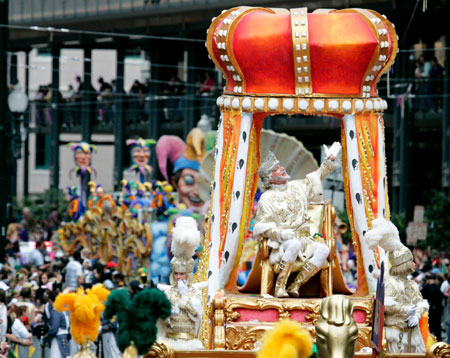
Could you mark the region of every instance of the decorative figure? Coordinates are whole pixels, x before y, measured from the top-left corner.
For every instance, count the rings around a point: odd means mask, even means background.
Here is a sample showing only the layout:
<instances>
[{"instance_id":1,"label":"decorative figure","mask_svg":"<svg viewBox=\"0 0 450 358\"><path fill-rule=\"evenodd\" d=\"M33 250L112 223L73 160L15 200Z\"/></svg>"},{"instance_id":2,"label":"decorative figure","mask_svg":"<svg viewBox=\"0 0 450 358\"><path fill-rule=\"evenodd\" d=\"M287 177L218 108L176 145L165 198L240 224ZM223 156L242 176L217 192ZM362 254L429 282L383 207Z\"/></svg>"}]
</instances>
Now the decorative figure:
<instances>
[{"instance_id":1,"label":"decorative figure","mask_svg":"<svg viewBox=\"0 0 450 358\"><path fill-rule=\"evenodd\" d=\"M142 355L147 353L156 340L157 334L157 319L160 318L164 319L170 316L171 310L171 304L164 293L155 288L146 288L136 294L130 300L130 294L128 290L124 289L120 289L112 291L106 304L106 309L104 315L106 319L111 319L115 316L118 322L117 339L117 344L120 350L124 353L123 357L133 358L137 357L137 354Z\"/></svg>"},{"instance_id":2,"label":"decorative figure","mask_svg":"<svg viewBox=\"0 0 450 358\"><path fill-rule=\"evenodd\" d=\"M315 325L316 334L317 358L353 358L355 351L356 342L358 334L358 328L353 317L353 307L349 298L342 295L333 295L322 300L320 308L320 316Z\"/></svg>"},{"instance_id":3,"label":"decorative figure","mask_svg":"<svg viewBox=\"0 0 450 358\"><path fill-rule=\"evenodd\" d=\"M71 222L72 221L76 221L81 218L85 211L85 208L79 197L77 193L77 187L67 187L68 191L69 206L68 211L68 216Z\"/></svg>"},{"instance_id":4,"label":"decorative figure","mask_svg":"<svg viewBox=\"0 0 450 358\"><path fill-rule=\"evenodd\" d=\"M211 59L226 79L224 93L216 100L221 112L215 152L215 166L211 204L211 219L208 234L209 268L201 279L208 279L208 295L212 300L219 289L236 290L236 271L240 257L240 252L251 214L251 204L255 194L260 155L260 137L264 118L279 114L335 117L341 119L343 155L343 174L348 214L357 252L358 294L365 295L376 291L377 263L373 251L368 249L363 238L373 219L384 215L389 217L385 160L383 111L387 108L387 102L378 96L377 84L394 62L398 49L397 35L393 26L386 18L374 11L366 9L317 9L310 13L306 7L282 9L237 6L223 11L214 18L208 30L206 44ZM228 260L223 259L227 252Z\"/></svg>"},{"instance_id":5,"label":"decorative figure","mask_svg":"<svg viewBox=\"0 0 450 358\"><path fill-rule=\"evenodd\" d=\"M271 248L270 261L272 265L279 264L280 272L276 280L275 297L299 297L299 288L318 272L324 263L330 252L328 247L319 236L312 237L308 223L308 201L322 201L323 189L321 183L327 175L333 171L336 166L335 159L341 148L339 143L335 141L326 160L319 169L307 175L305 179L288 181L290 177L272 152L269 152L259 171L260 178L266 191L262 195L258 203L254 235L269 238L268 244ZM291 270L292 265L298 257L304 265L286 292L286 286Z\"/></svg>"},{"instance_id":6,"label":"decorative figure","mask_svg":"<svg viewBox=\"0 0 450 358\"><path fill-rule=\"evenodd\" d=\"M97 147L93 145L86 142L73 142L68 144L71 148L74 154L74 159L76 166L70 170L69 175L71 176L72 172L76 171L76 175L80 177L81 185L81 190L80 197L82 202L86 207L87 201L87 188L88 178L92 173L96 173L95 169L91 166L92 152L97 152Z\"/></svg>"},{"instance_id":7,"label":"decorative figure","mask_svg":"<svg viewBox=\"0 0 450 358\"><path fill-rule=\"evenodd\" d=\"M101 184L97 184L93 181L89 181L88 184L91 193L88 199L88 206L89 210L93 210L96 207L108 211L112 208L116 206L116 203L111 194L105 193L103 188Z\"/></svg>"},{"instance_id":8,"label":"decorative figure","mask_svg":"<svg viewBox=\"0 0 450 358\"><path fill-rule=\"evenodd\" d=\"M95 342L98 338L101 316L102 313L105 309L105 303L110 293L102 284L97 284L91 289L84 290L79 288L76 293L67 293L58 295L54 304L54 308L58 311L70 311L71 334L76 343L80 345L81 349L73 358L95 358L90 349L90 342Z\"/></svg>"},{"instance_id":9,"label":"decorative figure","mask_svg":"<svg viewBox=\"0 0 450 358\"><path fill-rule=\"evenodd\" d=\"M366 233L365 237L370 248L375 249L378 245L389 252L389 260L391 264L390 273L385 279L385 329L388 353L426 353L425 341L421 332L419 322L428 310L429 306L428 302L423 299L417 284L413 280L409 280L407 276L414 271L415 266L412 253L408 248L401 243L398 231L393 223L383 218L377 218L372 223L372 228Z\"/></svg>"},{"instance_id":10,"label":"decorative figure","mask_svg":"<svg viewBox=\"0 0 450 358\"><path fill-rule=\"evenodd\" d=\"M281 357L290 358L309 358L313 352L313 340L310 333L306 329L302 328L298 322L290 320L283 320L277 324L273 330L267 332L263 338L263 345L257 354L257 358L277 358Z\"/></svg>"},{"instance_id":11,"label":"decorative figure","mask_svg":"<svg viewBox=\"0 0 450 358\"><path fill-rule=\"evenodd\" d=\"M192 284L193 280L194 260L192 257L200 244L200 231L198 230L197 223L192 217L181 216L177 218L176 223L172 231L172 239L171 250L174 256L171 261L170 286L164 285L158 285L166 294L172 305L172 314L170 318L161 324L160 337L165 340L176 350L194 350L203 349L203 345L198 338L199 334L200 324L203 317L202 287L206 287L206 282L202 283Z\"/></svg>"},{"instance_id":12,"label":"decorative figure","mask_svg":"<svg viewBox=\"0 0 450 358\"><path fill-rule=\"evenodd\" d=\"M198 180L200 163L205 153L205 147L204 134L199 128L195 128L190 131L186 140L186 145L179 137L163 135L158 141L155 148L158 159L158 164L161 172L165 179L170 182L178 193L180 202L185 204L189 208L195 211L200 211L204 204L203 200L199 197L198 188ZM168 169L168 163L170 163L173 169L169 176Z\"/></svg>"},{"instance_id":13,"label":"decorative figure","mask_svg":"<svg viewBox=\"0 0 450 358\"><path fill-rule=\"evenodd\" d=\"M91 259L100 257L102 262L116 261L118 265L117 270L125 275L129 275L140 267L149 267L149 259L152 249L152 232L149 223L140 223L131 216L128 211L124 211L116 205L109 210L104 210L98 206L90 210L86 211L83 217L76 222L69 222L60 227L56 233L56 238L64 251L67 255L71 255L79 249L84 248L88 250ZM103 207L107 205L105 200Z\"/></svg>"},{"instance_id":14,"label":"decorative figure","mask_svg":"<svg viewBox=\"0 0 450 358\"><path fill-rule=\"evenodd\" d=\"M132 152L133 165L129 169L129 171L134 171L139 173L139 179L142 184L146 181L146 176L151 176L153 169L148 163L150 158L151 153L150 146L156 143L156 141L152 139L145 139L140 138L136 139L128 139L125 144L128 146L132 146L131 154Z\"/></svg>"}]
</instances>

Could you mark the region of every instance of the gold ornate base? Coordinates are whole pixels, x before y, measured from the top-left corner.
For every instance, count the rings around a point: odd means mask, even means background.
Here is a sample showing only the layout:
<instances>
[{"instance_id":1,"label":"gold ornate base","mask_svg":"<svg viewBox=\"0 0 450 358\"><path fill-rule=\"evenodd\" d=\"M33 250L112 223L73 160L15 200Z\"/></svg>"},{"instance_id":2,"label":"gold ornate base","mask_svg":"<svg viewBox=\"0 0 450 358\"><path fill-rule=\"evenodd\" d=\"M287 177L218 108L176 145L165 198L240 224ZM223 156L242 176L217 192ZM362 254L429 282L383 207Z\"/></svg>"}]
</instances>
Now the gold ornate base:
<instances>
[{"instance_id":1,"label":"gold ornate base","mask_svg":"<svg viewBox=\"0 0 450 358\"><path fill-rule=\"evenodd\" d=\"M269 330L281 319L290 318L299 322L315 336L314 324L319 317L321 299L288 299L264 298L257 296L247 296L237 295L235 296L225 296L213 302L214 332L213 343L215 348L230 350L254 350L256 342L260 341L264 333ZM350 298L354 307L354 314L359 330L356 348L358 350L364 347L370 347L370 340L373 305L373 300L366 298Z\"/></svg>"},{"instance_id":2,"label":"gold ornate base","mask_svg":"<svg viewBox=\"0 0 450 358\"><path fill-rule=\"evenodd\" d=\"M173 356L164 354L158 355L158 358L256 358L256 351L246 351L242 350L238 351L224 350L206 350L202 351L176 351ZM386 355L386 357L393 358L448 358L450 357L449 353L450 345L439 341L438 345L445 345L445 348L440 348L429 353L423 354L412 353L410 354ZM360 354L356 353L353 358L371 358L372 354ZM144 358L150 357L147 354Z\"/></svg>"},{"instance_id":3,"label":"gold ornate base","mask_svg":"<svg viewBox=\"0 0 450 358\"><path fill-rule=\"evenodd\" d=\"M279 319L290 318L298 321L315 336L315 323L318 318L321 299L290 299L264 298L257 296L237 296L226 296L213 301L213 338L214 350L189 351L175 351L166 341L157 341L149 352L143 358L256 358L255 343L260 341L264 333L272 328ZM356 346L356 352L365 347L370 347L371 326L373 307L373 299L350 297L354 308L354 315L359 331ZM412 353L391 355L387 353L386 357L399 358L450 358L450 344L439 342L430 347L425 354ZM372 358L371 354L355 353L354 358ZM256 320L259 315L260 320Z\"/></svg>"}]
</instances>

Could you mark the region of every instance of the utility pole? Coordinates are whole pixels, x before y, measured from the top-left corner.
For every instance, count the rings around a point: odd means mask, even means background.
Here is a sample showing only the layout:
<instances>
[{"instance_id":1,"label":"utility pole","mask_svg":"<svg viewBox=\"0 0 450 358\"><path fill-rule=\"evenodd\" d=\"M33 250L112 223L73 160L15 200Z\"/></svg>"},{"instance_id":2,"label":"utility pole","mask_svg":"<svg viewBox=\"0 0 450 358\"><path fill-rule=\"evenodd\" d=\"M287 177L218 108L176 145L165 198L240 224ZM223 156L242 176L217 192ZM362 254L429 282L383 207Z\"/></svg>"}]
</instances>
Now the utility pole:
<instances>
[{"instance_id":1,"label":"utility pole","mask_svg":"<svg viewBox=\"0 0 450 358\"><path fill-rule=\"evenodd\" d=\"M447 47L450 46L450 24L447 23L446 29L445 44L446 52L444 65L445 69L443 83L443 95L442 99L443 103L442 116L442 164L442 189L448 196L450 193L450 140L450 123L449 115L450 111L449 104L450 100L449 96L450 88L449 82L450 78L450 58L449 60L450 52ZM449 4L446 8L450 8Z\"/></svg>"},{"instance_id":2,"label":"utility pole","mask_svg":"<svg viewBox=\"0 0 450 358\"><path fill-rule=\"evenodd\" d=\"M9 33L6 27L1 26L0 29L0 166L3 170L0 170L0 256L0 262L4 262L5 255L6 233L10 217L11 205L11 195L10 190L11 186L10 177L12 174L11 169L10 144L10 120L7 102L8 91L7 84L7 52L9 40ZM8 25L8 0L0 0L0 25Z\"/></svg>"},{"instance_id":3,"label":"utility pole","mask_svg":"<svg viewBox=\"0 0 450 358\"><path fill-rule=\"evenodd\" d=\"M59 104L59 85L60 63L60 49L56 44L52 44L52 87L51 110L51 116L52 122L50 131L51 139L51 147L52 149L51 154L50 177L50 187L56 191L59 189L59 173L60 169L59 160L59 146L60 124L59 115L60 111Z\"/></svg>"},{"instance_id":4,"label":"utility pole","mask_svg":"<svg viewBox=\"0 0 450 358\"><path fill-rule=\"evenodd\" d=\"M116 84L117 88L116 93L117 98L116 103L116 110L114 119L114 188L116 191L120 190L120 185L123 175L123 162L124 140L125 140L124 133L124 102L125 98L124 87L124 71L125 49L120 47L117 50L117 79Z\"/></svg>"}]
</instances>

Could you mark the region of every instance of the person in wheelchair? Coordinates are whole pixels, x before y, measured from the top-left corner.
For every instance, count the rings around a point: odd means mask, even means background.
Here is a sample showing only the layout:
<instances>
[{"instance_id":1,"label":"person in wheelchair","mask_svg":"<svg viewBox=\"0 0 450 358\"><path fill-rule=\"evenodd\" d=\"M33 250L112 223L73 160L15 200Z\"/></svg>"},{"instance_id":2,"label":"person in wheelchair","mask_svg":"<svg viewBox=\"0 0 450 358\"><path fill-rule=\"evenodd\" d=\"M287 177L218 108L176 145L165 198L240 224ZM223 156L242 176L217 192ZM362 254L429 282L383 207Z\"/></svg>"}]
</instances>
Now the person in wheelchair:
<instances>
[{"instance_id":1,"label":"person in wheelchair","mask_svg":"<svg viewBox=\"0 0 450 358\"><path fill-rule=\"evenodd\" d=\"M341 149L340 143L335 142L330 148L326 148L327 160L323 162L319 169L307 175L305 179L288 181L290 178L273 153L269 152L258 172L265 190L258 203L254 235L268 239L268 245L271 249L269 261L272 266L279 265L280 270L275 285L275 296L281 298L290 297L299 297L299 288L318 272L323 265L328 256L330 251L319 235L311 236L308 220L308 203L313 201L321 203L323 194L322 181L337 167L336 158ZM299 258L302 262L302 268L286 292L286 286L293 263Z\"/></svg>"}]
</instances>

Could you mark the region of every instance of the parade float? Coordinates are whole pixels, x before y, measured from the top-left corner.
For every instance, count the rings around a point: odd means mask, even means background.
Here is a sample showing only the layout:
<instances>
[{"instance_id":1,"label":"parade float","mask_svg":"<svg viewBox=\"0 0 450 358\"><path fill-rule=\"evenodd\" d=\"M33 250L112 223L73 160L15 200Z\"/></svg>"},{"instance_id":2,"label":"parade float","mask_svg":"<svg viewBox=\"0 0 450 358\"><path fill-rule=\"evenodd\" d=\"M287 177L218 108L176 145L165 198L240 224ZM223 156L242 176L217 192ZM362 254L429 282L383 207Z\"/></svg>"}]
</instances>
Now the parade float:
<instances>
[{"instance_id":1,"label":"parade float","mask_svg":"<svg viewBox=\"0 0 450 358\"><path fill-rule=\"evenodd\" d=\"M204 230L195 279L197 285L208 284L203 293L201 310L191 299L194 244L176 253L171 275L183 278L172 280L167 291L175 297L170 314L175 315L172 336L161 337L143 357L255 357L266 334L284 319L296 320L315 340L318 357L369 357L381 352L404 357L448 357L450 353L449 345L433 340L427 329L427 306L416 286L406 277L412 267L412 253L400 242L397 229L390 222L385 158L383 113L388 103L378 96L377 83L393 64L398 48L397 36L393 25L383 16L371 10L357 9L331 10L322 8L309 14L307 8L275 9L252 7L237 7L224 11L213 20L207 34L206 46L210 57L226 79L225 92L216 100L221 112L215 150L204 159L215 163L213 173L202 173L202 135L195 131L190 138L191 148L172 138L163 136L156 145L160 169L167 181L179 190L180 180L191 183L210 177L211 198L203 226ZM290 177L300 165L303 148L287 149L288 156L280 156L275 145L261 144L262 127L265 117L278 114L335 117L341 119L341 142L325 149L327 160L304 171L304 178ZM335 209L322 198L321 181L338 165L342 166L347 210L357 261L357 289L350 291L342 277L334 235ZM256 219L251 232L259 244L246 283L238 287L237 280L243 250L251 219ZM190 341L200 339L204 349L195 351L172 346L169 339ZM205 200L198 193L187 191L183 203L199 210ZM258 174L265 189L255 209L254 203L258 185ZM185 332L186 326L176 324L182 317L187 325L195 323L195 329ZM167 237L173 230L169 223L163 231ZM342 164L336 161L342 145ZM172 166L172 173L166 173L167 163ZM308 246L315 248L307 255ZM291 357L301 356L292 351Z\"/></svg>"},{"instance_id":2,"label":"parade float","mask_svg":"<svg viewBox=\"0 0 450 358\"><path fill-rule=\"evenodd\" d=\"M215 152L215 168L211 183L212 191L207 231L202 247L208 249L202 253L197 276L199 282L208 281L208 289L204 296L204 315L201 336L206 350L202 352L173 351L164 341L155 344L148 356L183 357L233 356L238 357L254 356L265 331L273 329L275 323L286 317L299 322L316 338L319 356L334 356L336 349L328 343L350 315L354 322L335 346L353 346L353 350L346 350L344 356L370 356L372 347L381 350L380 327L373 331L381 321L380 304L374 309L374 298L381 267L402 268L400 272L392 271L393 278L378 282L378 286L387 285L386 317L399 338L399 347L407 340L406 349L414 347L414 352L401 349L402 354L384 347L390 355L413 356L447 356L450 352L446 343L434 343L427 329L426 309L410 302L421 302L416 289L403 291L408 285L405 273L410 269L412 258L408 249L402 245L369 245L365 236L371 229L377 231L384 241L395 241L398 232L373 227L375 220L382 219L389 225L389 211L385 160L383 111L387 108L387 102L378 96L377 83L393 64L398 48L398 39L393 25L383 16L371 10L357 9L331 10L322 8L309 14L307 8L275 9L242 6L226 10L214 19L207 33L206 47L213 62L226 78L224 93L217 100L221 115ZM347 209L357 260L357 289L353 293L347 288L340 272L332 229L336 213L330 204L317 202L319 214L307 217L320 235L329 252L322 266L313 270L315 275L306 279L296 294L300 298L286 298L284 287L294 264L276 266L270 261L276 237L283 240L292 237L291 232L264 227L261 231L258 253L247 281L243 287L237 287L237 274L244 241L249 224L261 164L260 139L264 117L277 114L338 117L341 121L342 163ZM348 303L325 304L324 298L338 293L349 297ZM424 350L411 343L419 336L423 339ZM329 318L340 312L339 319ZM420 326L420 334L412 331ZM358 331L355 337L355 323Z\"/></svg>"}]
</instances>

